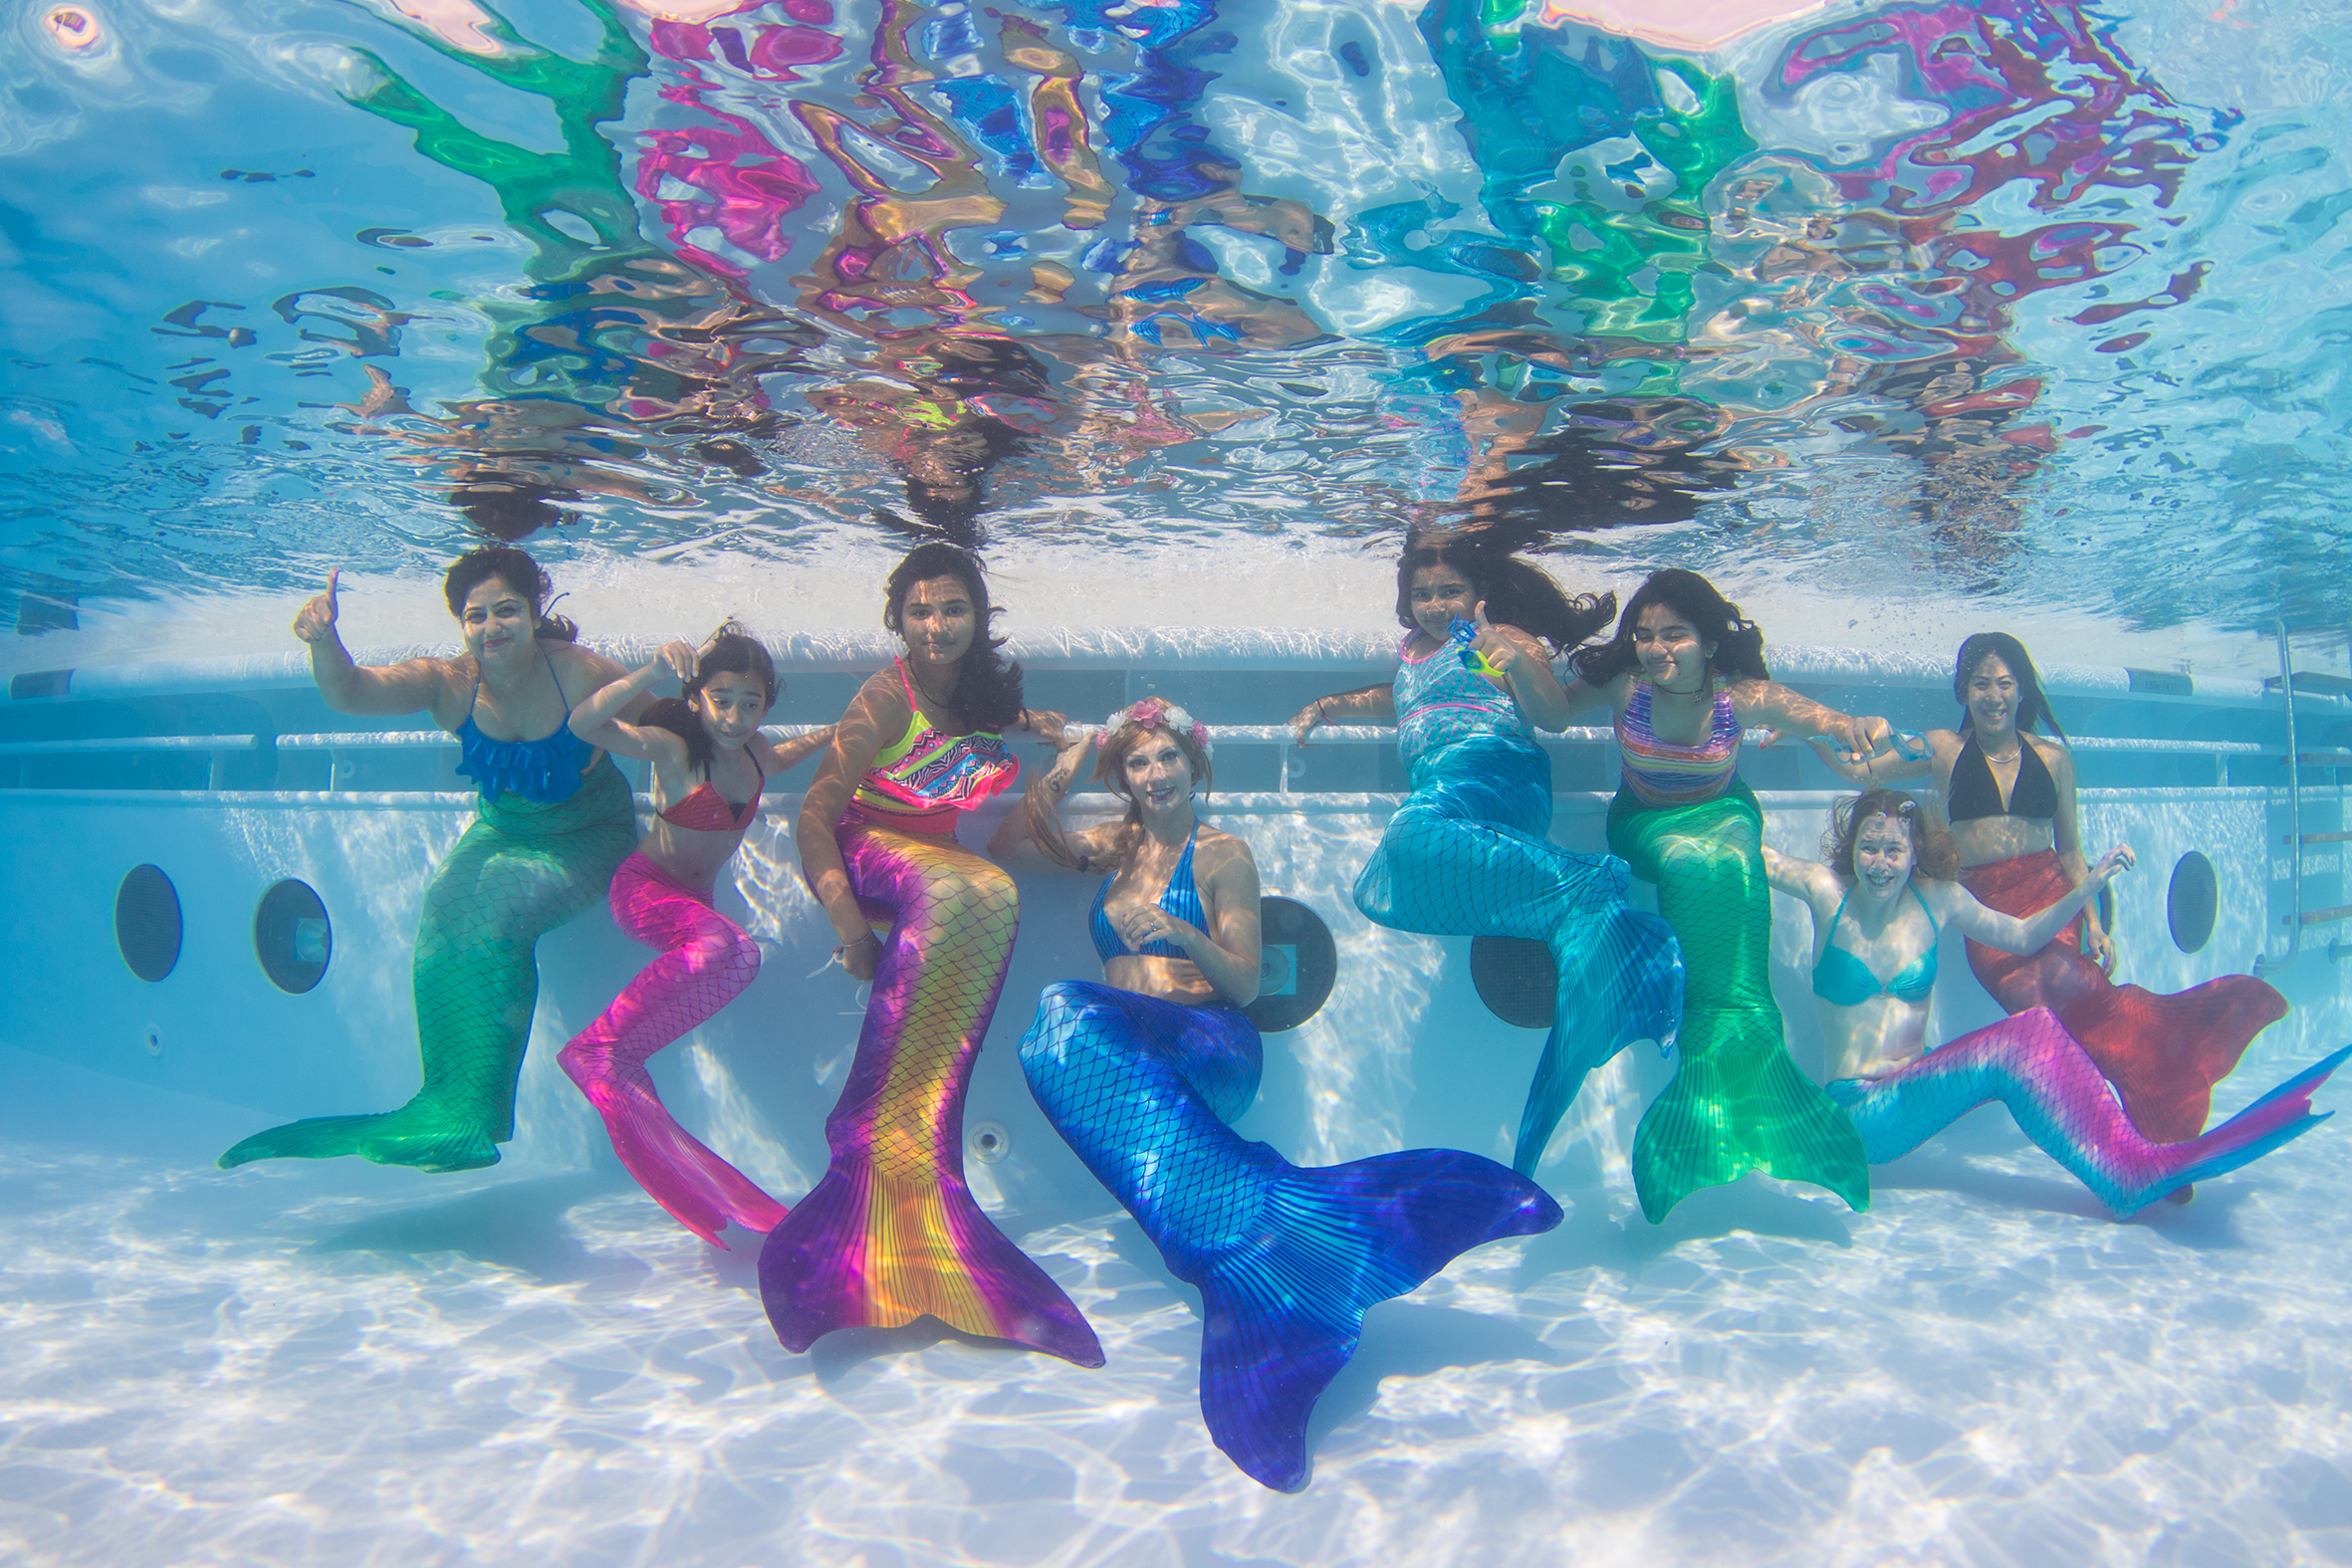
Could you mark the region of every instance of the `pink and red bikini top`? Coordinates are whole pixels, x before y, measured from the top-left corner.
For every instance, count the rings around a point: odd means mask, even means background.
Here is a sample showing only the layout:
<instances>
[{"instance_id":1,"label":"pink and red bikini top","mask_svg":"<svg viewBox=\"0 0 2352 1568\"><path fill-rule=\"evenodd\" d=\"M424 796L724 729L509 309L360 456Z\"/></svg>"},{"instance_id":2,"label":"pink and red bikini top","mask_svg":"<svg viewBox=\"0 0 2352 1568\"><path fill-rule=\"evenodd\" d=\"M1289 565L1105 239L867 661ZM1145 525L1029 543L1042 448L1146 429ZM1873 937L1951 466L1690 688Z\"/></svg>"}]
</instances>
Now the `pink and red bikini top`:
<instances>
[{"instance_id":1,"label":"pink and red bikini top","mask_svg":"<svg viewBox=\"0 0 2352 1568\"><path fill-rule=\"evenodd\" d=\"M750 757L758 777L753 796L739 808L729 803L708 779L660 813L661 820L688 829L716 832L742 832L760 811L765 779L756 757Z\"/></svg>"}]
</instances>

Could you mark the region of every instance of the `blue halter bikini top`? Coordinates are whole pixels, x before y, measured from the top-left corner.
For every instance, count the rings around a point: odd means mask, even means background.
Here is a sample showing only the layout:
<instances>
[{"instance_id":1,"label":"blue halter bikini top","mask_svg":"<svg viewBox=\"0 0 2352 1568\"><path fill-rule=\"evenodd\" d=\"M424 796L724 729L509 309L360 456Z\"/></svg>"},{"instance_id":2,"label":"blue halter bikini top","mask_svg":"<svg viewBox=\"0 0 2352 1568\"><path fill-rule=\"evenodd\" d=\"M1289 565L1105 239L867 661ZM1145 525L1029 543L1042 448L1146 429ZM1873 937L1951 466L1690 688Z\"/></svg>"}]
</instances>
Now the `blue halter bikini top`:
<instances>
[{"instance_id":1,"label":"blue halter bikini top","mask_svg":"<svg viewBox=\"0 0 2352 1568\"><path fill-rule=\"evenodd\" d=\"M1193 878L1193 848L1198 828L1188 840L1157 906L1171 916L1205 930L1206 915ZM1099 958L1104 961L1130 953L1106 914L1106 897L1113 878L1106 878L1098 889L1089 911L1088 928ZM1182 948L1160 939L1145 943L1134 955L1182 959L1190 958Z\"/></svg>"},{"instance_id":2,"label":"blue halter bikini top","mask_svg":"<svg viewBox=\"0 0 2352 1568\"><path fill-rule=\"evenodd\" d=\"M475 723L474 710L480 687L479 675L464 720L455 733L461 744L461 757L455 772L477 782L481 796L487 801L508 790L534 802L551 803L567 799L579 789L585 770L594 761L597 750L569 729L571 706L544 646L542 653L561 700L566 701L566 718L551 735L534 741L503 741L486 736Z\"/></svg>"},{"instance_id":3,"label":"blue halter bikini top","mask_svg":"<svg viewBox=\"0 0 2352 1568\"><path fill-rule=\"evenodd\" d=\"M1836 929L1851 894L1850 889L1832 919L1828 944L1813 968L1812 994L1837 1006L1857 1006L1883 993L1904 1002L1917 1004L1926 1001L1933 989L1937 975L1937 950L1933 938L1924 955L1882 986L1868 966L1854 954L1833 944ZM1929 919L1932 934L1940 930L1915 884L1908 887Z\"/></svg>"}]
</instances>

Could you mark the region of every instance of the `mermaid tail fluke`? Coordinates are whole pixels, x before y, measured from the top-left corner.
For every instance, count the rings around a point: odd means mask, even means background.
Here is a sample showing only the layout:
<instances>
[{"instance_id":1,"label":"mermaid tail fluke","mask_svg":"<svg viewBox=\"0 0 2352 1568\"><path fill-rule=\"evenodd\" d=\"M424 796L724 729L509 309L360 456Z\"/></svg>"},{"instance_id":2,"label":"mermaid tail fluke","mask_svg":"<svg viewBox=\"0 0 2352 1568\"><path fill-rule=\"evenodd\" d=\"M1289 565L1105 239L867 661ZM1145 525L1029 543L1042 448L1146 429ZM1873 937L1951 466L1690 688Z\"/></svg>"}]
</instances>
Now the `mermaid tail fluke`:
<instances>
[{"instance_id":1,"label":"mermaid tail fluke","mask_svg":"<svg viewBox=\"0 0 2352 1568\"><path fill-rule=\"evenodd\" d=\"M1608 911L1599 928L1569 963L1561 964L1553 1024L1529 1092L1515 1148L1513 1169L1531 1178L1556 1127L1589 1074L1637 1039L1656 1039L1664 1052L1673 1048L1685 1000L1681 951L1671 928L1657 916L1616 906Z\"/></svg>"},{"instance_id":2,"label":"mermaid tail fluke","mask_svg":"<svg viewBox=\"0 0 2352 1568\"><path fill-rule=\"evenodd\" d=\"M1631 1161L1636 1191L1646 1218L1655 1225L1694 1190L1733 1182L1752 1171L1824 1187L1859 1212L1869 1208L1868 1174L1861 1138L1833 1101L1799 1071L1778 1044L1779 1018L1771 1017L1772 1049L1698 1050L1687 1034L1676 1076L1645 1112L1637 1127Z\"/></svg>"},{"instance_id":3,"label":"mermaid tail fluke","mask_svg":"<svg viewBox=\"0 0 2352 1568\"><path fill-rule=\"evenodd\" d=\"M642 1068L632 1074L615 1070L608 1053L584 1047L577 1041L559 1054L560 1063L600 1115L617 1158L646 1194L696 1235L726 1249L717 1232L728 1223L757 1232L771 1232L787 1213L785 1207L680 1126L662 1103Z\"/></svg>"},{"instance_id":4,"label":"mermaid tail fluke","mask_svg":"<svg viewBox=\"0 0 2352 1568\"><path fill-rule=\"evenodd\" d=\"M1327 1168L1299 1169L1281 1162L1263 1190L1260 1232L1213 1262L1169 1255L1171 1268L1201 1288L1204 1318L1200 1400L1213 1441L1247 1473L1276 1490L1294 1491L1307 1482L1305 1428L1314 1402L1354 1353L1368 1307L1416 1288L1463 1251L1487 1241L1551 1230L1562 1218L1557 1204L1531 1184L1483 1157L1448 1150L1414 1150Z\"/></svg>"},{"instance_id":5,"label":"mermaid tail fluke","mask_svg":"<svg viewBox=\"0 0 2352 1568\"><path fill-rule=\"evenodd\" d=\"M216 1161L220 1169L230 1169L262 1159L320 1159L356 1155L378 1164L407 1166L437 1174L484 1168L501 1160L493 1135L475 1119L452 1115L414 1103L388 1113L308 1118L260 1132L240 1141Z\"/></svg>"},{"instance_id":6,"label":"mermaid tail fluke","mask_svg":"<svg viewBox=\"0 0 2352 1568\"><path fill-rule=\"evenodd\" d=\"M881 1175L870 1161L835 1160L819 1185L770 1233L761 1254L760 1278L770 1320L786 1349L802 1353L824 1334L848 1327L896 1327L928 1314L962 1333L1016 1342L1091 1369L1106 1360L1089 1325L1063 1291L981 1213L961 1178L941 1172L928 1182Z\"/></svg>"}]
</instances>

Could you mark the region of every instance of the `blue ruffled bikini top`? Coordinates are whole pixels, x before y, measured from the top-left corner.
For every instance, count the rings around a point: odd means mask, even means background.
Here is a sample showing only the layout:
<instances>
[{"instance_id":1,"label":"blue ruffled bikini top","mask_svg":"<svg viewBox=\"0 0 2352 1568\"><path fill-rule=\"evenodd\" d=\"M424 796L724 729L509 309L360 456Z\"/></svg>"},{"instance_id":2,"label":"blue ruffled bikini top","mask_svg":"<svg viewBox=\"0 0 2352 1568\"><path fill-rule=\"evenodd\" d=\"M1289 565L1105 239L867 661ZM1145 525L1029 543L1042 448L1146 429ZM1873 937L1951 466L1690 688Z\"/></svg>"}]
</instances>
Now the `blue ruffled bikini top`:
<instances>
[{"instance_id":1,"label":"blue ruffled bikini top","mask_svg":"<svg viewBox=\"0 0 2352 1568\"><path fill-rule=\"evenodd\" d=\"M594 760L597 750L569 729L572 707L553 668L553 663L544 647L540 649L566 708L566 717L553 734L535 741L503 741L487 737L474 722L474 708L481 687L478 675L465 718L455 733L462 745L457 774L476 781L482 797L489 800L506 791L540 803L553 803L570 797L579 789L584 772Z\"/></svg>"},{"instance_id":2,"label":"blue ruffled bikini top","mask_svg":"<svg viewBox=\"0 0 2352 1568\"><path fill-rule=\"evenodd\" d=\"M1812 994L1837 1006L1857 1006L1883 993L1906 1003L1926 1002L1937 980L1938 956L1933 935L1926 953L1882 986L1868 966L1856 955L1834 945L1835 932L1851 894L1850 888L1831 921L1829 945L1825 947L1812 972ZM1940 931L1916 884L1906 884L1929 921L1932 935Z\"/></svg>"},{"instance_id":3,"label":"blue ruffled bikini top","mask_svg":"<svg viewBox=\"0 0 2352 1568\"><path fill-rule=\"evenodd\" d=\"M1185 846L1157 906L1171 916L1205 930L1205 913L1193 876L1193 849L1197 826ZM1113 878L1106 878L1097 891L1088 916L1089 931L1099 958L1104 961L1130 952L1106 915L1106 900ZM1179 946L1157 939L1146 943L1133 955L1185 959L1190 956Z\"/></svg>"}]
</instances>

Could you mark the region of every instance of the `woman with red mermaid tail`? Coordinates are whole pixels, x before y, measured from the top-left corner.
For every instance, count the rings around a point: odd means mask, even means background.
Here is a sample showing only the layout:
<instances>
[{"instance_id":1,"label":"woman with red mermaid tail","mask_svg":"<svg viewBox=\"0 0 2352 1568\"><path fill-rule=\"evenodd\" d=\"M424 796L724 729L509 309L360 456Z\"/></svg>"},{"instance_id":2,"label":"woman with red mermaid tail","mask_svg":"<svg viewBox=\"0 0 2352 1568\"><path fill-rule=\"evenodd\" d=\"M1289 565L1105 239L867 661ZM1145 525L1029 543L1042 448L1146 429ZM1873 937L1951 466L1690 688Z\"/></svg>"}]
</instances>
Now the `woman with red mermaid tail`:
<instances>
[{"instance_id":1,"label":"woman with red mermaid tail","mask_svg":"<svg viewBox=\"0 0 2352 1568\"><path fill-rule=\"evenodd\" d=\"M769 742L758 728L781 690L771 657L760 643L729 624L698 650L683 642L671 642L654 661L597 691L574 710L569 727L582 740L611 753L650 762L658 813L651 832L617 869L610 887L611 914L624 933L662 951L595 1020L561 1051L558 1061L602 1117L616 1155L647 1194L691 1232L724 1248L717 1232L727 1223L767 1232L784 1217L785 1208L679 1126L657 1096L644 1062L732 1002L757 977L761 955L750 937L713 906L713 886L759 812L766 781L788 771L829 740L830 728L782 743ZM635 724L617 718L657 680L673 671L683 682L683 696L654 703Z\"/></svg>"},{"instance_id":2,"label":"woman with red mermaid tail","mask_svg":"<svg viewBox=\"0 0 2352 1568\"><path fill-rule=\"evenodd\" d=\"M1857 783L1888 783L1933 776L1960 850L1960 883L1991 909L2023 918L2066 896L2088 878L2080 844L2073 764L2025 648L2006 633L1980 633L1964 641L1956 664L1954 691L1964 710L1960 731L1929 730L1926 756L1913 758L1890 752L1853 765L1816 746L1833 769ZM2287 1003L2275 990L2254 976L2226 976L2169 996L2111 983L2114 946L2091 904L2046 946L2020 958L1971 940L1970 967L2011 1015L2046 1007L2082 1045L2116 1089L2133 1124L2158 1143L2196 1138L2209 1116L2212 1086L2233 1071L2254 1034L2284 1014ZM2058 740L2033 733L2045 718Z\"/></svg>"},{"instance_id":3,"label":"woman with red mermaid tail","mask_svg":"<svg viewBox=\"0 0 2352 1568\"><path fill-rule=\"evenodd\" d=\"M1093 1333L1068 1297L982 1214L963 1181L961 1117L965 1093L1007 971L1019 917L1012 877L955 840L958 817L1008 786L1019 771L1001 732L1023 729L1049 744L1060 739L1061 716L1024 708L1019 667L1002 659L980 560L966 550L940 540L916 547L889 576L884 623L904 640L905 654L866 682L845 713L805 801L797 833L803 873L839 934L844 968L874 986L843 1095L825 1124L831 1163L818 1187L770 1233L761 1257L762 1296L782 1343L797 1353L836 1328L901 1326L926 1313L965 1333L1021 1343L1091 1368L1104 1360Z\"/></svg>"}]
</instances>

